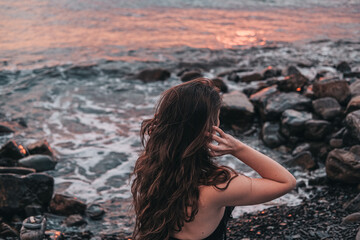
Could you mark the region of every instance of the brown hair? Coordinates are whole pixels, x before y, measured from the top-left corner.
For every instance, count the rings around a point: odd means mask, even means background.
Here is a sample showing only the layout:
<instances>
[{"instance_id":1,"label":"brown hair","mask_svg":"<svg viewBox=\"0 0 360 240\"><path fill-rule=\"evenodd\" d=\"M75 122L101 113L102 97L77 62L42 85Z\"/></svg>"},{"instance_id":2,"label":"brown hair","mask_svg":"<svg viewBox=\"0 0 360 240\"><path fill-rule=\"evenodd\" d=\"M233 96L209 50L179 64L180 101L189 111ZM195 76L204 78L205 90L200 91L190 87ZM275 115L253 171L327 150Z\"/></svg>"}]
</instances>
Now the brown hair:
<instances>
[{"instance_id":1,"label":"brown hair","mask_svg":"<svg viewBox=\"0 0 360 240\"><path fill-rule=\"evenodd\" d=\"M198 211L199 185L215 186L230 181L233 170L223 166L219 166L211 160L207 144L210 140L207 136L207 132L212 132L212 126L216 125L218 120L218 114L221 104L221 98L209 79L202 78L197 79L178 85L165 91L160 100L153 118L143 121L141 128L141 138L145 149L136 162L133 173L135 177L131 188L136 216L136 221L133 235L134 239L148 240L161 239L167 240L174 231L180 231L185 223L193 220ZM187 211L190 206L191 214Z\"/></svg>"}]
</instances>

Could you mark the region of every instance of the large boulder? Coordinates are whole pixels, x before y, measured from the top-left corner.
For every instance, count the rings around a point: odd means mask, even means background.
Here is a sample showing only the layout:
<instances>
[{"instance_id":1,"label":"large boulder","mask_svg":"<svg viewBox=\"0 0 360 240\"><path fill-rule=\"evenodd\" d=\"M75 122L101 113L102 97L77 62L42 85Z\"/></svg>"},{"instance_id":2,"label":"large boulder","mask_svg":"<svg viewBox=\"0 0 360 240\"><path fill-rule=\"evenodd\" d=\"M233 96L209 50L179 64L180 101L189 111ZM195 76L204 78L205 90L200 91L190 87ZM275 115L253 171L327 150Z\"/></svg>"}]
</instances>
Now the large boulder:
<instances>
[{"instance_id":1,"label":"large boulder","mask_svg":"<svg viewBox=\"0 0 360 240\"><path fill-rule=\"evenodd\" d=\"M285 140L283 136L280 133L280 125L277 123L265 122L263 126L262 125L262 130L261 134L263 142L269 147L273 148L278 147L283 144Z\"/></svg>"},{"instance_id":2,"label":"large boulder","mask_svg":"<svg viewBox=\"0 0 360 240\"><path fill-rule=\"evenodd\" d=\"M360 141L360 110L359 110L352 112L346 116L345 120L347 129L348 129L353 138L359 141Z\"/></svg>"},{"instance_id":3,"label":"large boulder","mask_svg":"<svg viewBox=\"0 0 360 240\"><path fill-rule=\"evenodd\" d=\"M356 184L360 183L360 155L354 153L354 152L343 149L333 149L328 155L326 161L326 173L329 178L334 180L351 184Z\"/></svg>"},{"instance_id":4,"label":"large boulder","mask_svg":"<svg viewBox=\"0 0 360 240\"><path fill-rule=\"evenodd\" d=\"M47 141L47 140L44 139L28 145L27 148L27 149L31 155L40 154L48 155L50 156L54 156L54 152Z\"/></svg>"},{"instance_id":5,"label":"large boulder","mask_svg":"<svg viewBox=\"0 0 360 240\"><path fill-rule=\"evenodd\" d=\"M312 100L312 104L314 111L324 119L326 120L330 120L333 119L341 114L341 107L337 100L334 98L328 97L324 97L326 98L320 98L313 101Z\"/></svg>"},{"instance_id":6,"label":"large boulder","mask_svg":"<svg viewBox=\"0 0 360 240\"><path fill-rule=\"evenodd\" d=\"M136 77L144 82L163 81L169 78L171 74L170 72L164 69L146 69L142 71Z\"/></svg>"},{"instance_id":7,"label":"large boulder","mask_svg":"<svg viewBox=\"0 0 360 240\"><path fill-rule=\"evenodd\" d=\"M285 79L278 82L278 89L281 91L289 92L292 91L296 91L300 92L304 86L304 85L308 83L309 80L304 76L301 74L300 73L291 75L285 77Z\"/></svg>"},{"instance_id":8,"label":"large boulder","mask_svg":"<svg viewBox=\"0 0 360 240\"><path fill-rule=\"evenodd\" d=\"M251 125L253 120L254 114L254 107L245 94L241 92L235 91L234 92L223 94L223 100L222 105L220 113L221 122L225 124L231 125L235 125L239 130L247 130Z\"/></svg>"},{"instance_id":9,"label":"large boulder","mask_svg":"<svg viewBox=\"0 0 360 240\"><path fill-rule=\"evenodd\" d=\"M266 120L275 120L279 119L281 115L285 110L290 109L294 109L300 111L306 111L310 109L311 105L311 101L310 99L295 92L292 92L288 93L273 94L271 97L267 99L266 104L263 110L259 110L262 111L264 116Z\"/></svg>"},{"instance_id":10,"label":"large boulder","mask_svg":"<svg viewBox=\"0 0 360 240\"><path fill-rule=\"evenodd\" d=\"M336 99L339 102L343 104L347 101L351 93L350 94L350 89L348 84L347 81L338 79L339 78L331 78L329 79L325 79L320 81L316 81L313 85L313 91L316 98L332 97Z\"/></svg>"},{"instance_id":11,"label":"large boulder","mask_svg":"<svg viewBox=\"0 0 360 240\"><path fill-rule=\"evenodd\" d=\"M52 196L54 187L54 179L50 176L46 174L40 173L34 173L23 176L15 174L4 173L6 174L0 174L0 214L7 214L11 215L15 213L24 211L26 206L34 203L39 204L44 207L44 208L48 206Z\"/></svg>"},{"instance_id":12,"label":"large boulder","mask_svg":"<svg viewBox=\"0 0 360 240\"><path fill-rule=\"evenodd\" d=\"M285 136L289 137L292 135L303 135L303 132L305 128L305 124L307 121L312 119L312 114L307 112L300 112L292 109L288 109L283 112L281 118L281 131Z\"/></svg>"}]
</instances>

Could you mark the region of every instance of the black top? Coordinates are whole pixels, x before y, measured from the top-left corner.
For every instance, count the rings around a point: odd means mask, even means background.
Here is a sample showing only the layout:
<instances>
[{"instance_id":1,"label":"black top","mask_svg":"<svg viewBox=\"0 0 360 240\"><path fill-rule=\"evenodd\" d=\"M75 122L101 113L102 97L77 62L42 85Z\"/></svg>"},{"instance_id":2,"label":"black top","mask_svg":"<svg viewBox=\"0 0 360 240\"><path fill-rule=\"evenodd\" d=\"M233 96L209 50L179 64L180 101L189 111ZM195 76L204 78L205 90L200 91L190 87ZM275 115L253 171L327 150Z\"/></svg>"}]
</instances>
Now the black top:
<instances>
[{"instance_id":1,"label":"black top","mask_svg":"<svg viewBox=\"0 0 360 240\"><path fill-rule=\"evenodd\" d=\"M234 208L235 207L226 207L225 210L224 215L216 229L215 229L213 233L203 240L226 240L226 226L228 221L231 217L231 214ZM176 238L175 238L171 236L169 240L181 240Z\"/></svg>"}]
</instances>

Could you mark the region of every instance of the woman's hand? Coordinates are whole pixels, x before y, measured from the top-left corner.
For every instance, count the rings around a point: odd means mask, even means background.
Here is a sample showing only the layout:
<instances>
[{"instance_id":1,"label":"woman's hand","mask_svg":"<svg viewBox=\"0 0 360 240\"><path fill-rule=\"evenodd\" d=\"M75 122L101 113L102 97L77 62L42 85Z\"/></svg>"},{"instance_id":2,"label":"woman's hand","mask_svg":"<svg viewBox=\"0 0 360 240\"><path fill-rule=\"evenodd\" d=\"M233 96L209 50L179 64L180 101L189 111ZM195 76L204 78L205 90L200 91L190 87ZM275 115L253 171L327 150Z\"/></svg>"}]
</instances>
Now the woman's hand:
<instances>
[{"instance_id":1,"label":"woman's hand","mask_svg":"<svg viewBox=\"0 0 360 240\"><path fill-rule=\"evenodd\" d=\"M210 138L214 141L218 143L218 145L215 145L211 143L208 144L208 148L210 149L210 153L212 157L221 156L226 154L230 154L234 155L234 153L242 149L243 144L232 136L223 132L219 127L215 126L213 126L213 128L215 132L211 133L210 134ZM216 135L216 132L219 133L220 137Z\"/></svg>"}]
</instances>

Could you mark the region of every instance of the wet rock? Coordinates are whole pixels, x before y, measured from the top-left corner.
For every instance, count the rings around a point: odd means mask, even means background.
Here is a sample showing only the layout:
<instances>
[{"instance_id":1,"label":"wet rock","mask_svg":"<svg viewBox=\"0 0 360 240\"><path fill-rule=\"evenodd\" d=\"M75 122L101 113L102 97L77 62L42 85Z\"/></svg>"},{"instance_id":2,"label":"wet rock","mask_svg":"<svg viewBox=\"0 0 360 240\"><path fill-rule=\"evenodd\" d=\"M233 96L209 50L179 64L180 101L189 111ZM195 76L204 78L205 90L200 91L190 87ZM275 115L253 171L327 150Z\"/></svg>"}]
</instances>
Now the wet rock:
<instances>
[{"instance_id":1,"label":"wet rock","mask_svg":"<svg viewBox=\"0 0 360 240\"><path fill-rule=\"evenodd\" d=\"M144 82L145 82L163 81L169 78L171 74L170 72L164 69L160 69L146 69L140 72L136 77Z\"/></svg>"},{"instance_id":2,"label":"wet rock","mask_svg":"<svg viewBox=\"0 0 360 240\"><path fill-rule=\"evenodd\" d=\"M270 66L266 68L262 73L263 79L266 79L279 76L281 75L281 70L273 68L274 67Z\"/></svg>"},{"instance_id":3,"label":"wet rock","mask_svg":"<svg viewBox=\"0 0 360 240\"><path fill-rule=\"evenodd\" d=\"M333 78L329 79L325 79L320 81L316 81L313 85L313 91L316 98L332 97L336 99L339 103L346 103L351 93L350 94L350 89L348 84L347 81L338 79L339 78Z\"/></svg>"},{"instance_id":4,"label":"wet rock","mask_svg":"<svg viewBox=\"0 0 360 240\"><path fill-rule=\"evenodd\" d=\"M351 68L349 64L347 62L343 61L344 62L339 63L336 67L337 70L343 73L346 73L351 72Z\"/></svg>"},{"instance_id":5,"label":"wet rock","mask_svg":"<svg viewBox=\"0 0 360 240\"><path fill-rule=\"evenodd\" d=\"M349 73L344 73L344 78L360 78L360 72L347 72Z\"/></svg>"},{"instance_id":6,"label":"wet rock","mask_svg":"<svg viewBox=\"0 0 360 240\"><path fill-rule=\"evenodd\" d=\"M313 101L312 104L314 111L324 119L326 120L330 120L333 119L341 114L341 107L340 105L335 98L327 97L323 98L320 98Z\"/></svg>"},{"instance_id":7,"label":"wet rock","mask_svg":"<svg viewBox=\"0 0 360 240\"><path fill-rule=\"evenodd\" d=\"M96 65L86 65L82 66L72 66L64 71L64 74L69 77L79 78L82 79L97 76L101 73L100 72L97 68Z\"/></svg>"},{"instance_id":8,"label":"wet rock","mask_svg":"<svg viewBox=\"0 0 360 240\"><path fill-rule=\"evenodd\" d=\"M27 147L28 150L31 155L39 154L51 156L54 156L54 153L52 149L47 141L48 140L41 140L32 144L29 144Z\"/></svg>"},{"instance_id":9,"label":"wet rock","mask_svg":"<svg viewBox=\"0 0 360 240\"><path fill-rule=\"evenodd\" d=\"M29 216L33 216L42 215L44 213L44 209L41 205L34 203L31 204L26 206L25 208L25 212L26 216L31 217Z\"/></svg>"},{"instance_id":10,"label":"wet rock","mask_svg":"<svg viewBox=\"0 0 360 240\"><path fill-rule=\"evenodd\" d=\"M291 66L287 67L287 68L283 70L283 75L287 76L290 75L296 74L300 74L300 71L294 66Z\"/></svg>"},{"instance_id":11,"label":"wet rock","mask_svg":"<svg viewBox=\"0 0 360 240\"><path fill-rule=\"evenodd\" d=\"M84 214L86 209L86 204L85 204L81 201L77 200L76 198L60 194L55 194L54 198L51 200L50 204L50 208L51 212L56 214L63 215L67 216L73 214Z\"/></svg>"},{"instance_id":12,"label":"wet rock","mask_svg":"<svg viewBox=\"0 0 360 240\"><path fill-rule=\"evenodd\" d=\"M269 86L266 82L258 82L255 84L248 84L246 87L245 85L242 91L244 92L242 93L244 93L248 96L250 96L255 93Z\"/></svg>"},{"instance_id":13,"label":"wet rock","mask_svg":"<svg viewBox=\"0 0 360 240\"><path fill-rule=\"evenodd\" d=\"M0 136L3 135L5 135L10 134L15 132L14 129L11 128L5 124L0 123Z\"/></svg>"},{"instance_id":14,"label":"wet rock","mask_svg":"<svg viewBox=\"0 0 360 240\"><path fill-rule=\"evenodd\" d=\"M282 93L273 95L269 98L267 99L265 108L262 110L266 119L269 120L275 120L279 119L281 115L285 110L289 109L293 109L299 111L305 111L309 109L311 105L311 100L299 94L294 92L289 92L291 93Z\"/></svg>"},{"instance_id":15,"label":"wet rock","mask_svg":"<svg viewBox=\"0 0 360 240\"><path fill-rule=\"evenodd\" d=\"M23 221L23 224L20 231L20 239L23 240L43 240L46 227L46 218L42 216L30 216Z\"/></svg>"},{"instance_id":16,"label":"wet rock","mask_svg":"<svg viewBox=\"0 0 360 240\"><path fill-rule=\"evenodd\" d=\"M102 218L105 213L104 209L98 204L92 204L88 206L86 210L86 215L90 218L94 220L98 220Z\"/></svg>"},{"instance_id":17,"label":"wet rock","mask_svg":"<svg viewBox=\"0 0 360 240\"><path fill-rule=\"evenodd\" d=\"M345 120L346 124L346 126L348 129L351 135L356 139L360 141L360 110L357 110L347 115Z\"/></svg>"},{"instance_id":18,"label":"wet rock","mask_svg":"<svg viewBox=\"0 0 360 240\"><path fill-rule=\"evenodd\" d=\"M35 169L37 172L46 171L55 169L57 162L54 161L50 156L46 155L43 155L37 154L35 155L31 155L22 159L18 160L19 165L21 166Z\"/></svg>"},{"instance_id":19,"label":"wet rock","mask_svg":"<svg viewBox=\"0 0 360 240\"><path fill-rule=\"evenodd\" d=\"M278 82L278 88L280 91L289 92L294 91L301 92L305 84L307 84L309 80L306 77L299 73L300 74L296 74L290 75L285 77L284 80Z\"/></svg>"},{"instance_id":20,"label":"wet rock","mask_svg":"<svg viewBox=\"0 0 360 240\"><path fill-rule=\"evenodd\" d=\"M73 226L80 226L86 224L87 224L87 223L84 218L81 215L77 214L73 214L75 215L70 215L70 216L66 218L64 222L66 226L70 227Z\"/></svg>"},{"instance_id":21,"label":"wet rock","mask_svg":"<svg viewBox=\"0 0 360 240\"><path fill-rule=\"evenodd\" d=\"M230 81L232 81L236 83L238 83L240 81L240 77L239 76L236 72L233 72L229 74L227 79Z\"/></svg>"},{"instance_id":22,"label":"wet rock","mask_svg":"<svg viewBox=\"0 0 360 240\"><path fill-rule=\"evenodd\" d=\"M13 239L17 239L19 235L18 231L10 226L4 222L1 222L0 225L0 238L3 239L9 239L7 238Z\"/></svg>"},{"instance_id":23,"label":"wet rock","mask_svg":"<svg viewBox=\"0 0 360 240\"><path fill-rule=\"evenodd\" d=\"M30 168L18 167L0 167L0 174L5 173L11 173L21 175L26 175L31 173L35 173L35 169Z\"/></svg>"},{"instance_id":24,"label":"wet rock","mask_svg":"<svg viewBox=\"0 0 360 240\"><path fill-rule=\"evenodd\" d=\"M279 131L280 129L280 125L277 123L265 122L263 126L262 127L262 134L261 134L264 144L268 146L269 147L274 148L279 146L284 143L285 140L283 136L282 137Z\"/></svg>"},{"instance_id":25,"label":"wet rock","mask_svg":"<svg viewBox=\"0 0 360 240\"><path fill-rule=\"evenodd\" d=\"M344 146L343 140L341 139L331 138L333 139L330 139L329 143L331 147L336 148L340 148Z\"/></svg>"},{"instance_id":26,"label":"wet rock","mask_svg":"<svg viewBox=\"0 0 360 240\"><path fill-rule=\"evenodd\" d=\"M50 176L46 174L40 173L34 173L23 176L18 175L14 174L0 174L0 196L2 196L2 201L0 201L0 213L8 214L10 215L19 211L23 211L26 206L34 203L39 204L42 206L47 207L51 199L53 193L54 183L54 179Z\"/></svg>"},{"instance_id":27,"label":"wet rock","mask_svg":"<svg viewBox=\"0 0 360 240\"><path fill-rule=\"evenodd\" d=\"M292 166L300 166L305 169L310 170L314 169L317 166L316 163L313 158L311 152L307 151L303 152L301 152L295 156L285 164Z\"/></svg>"},{"instance_id":28,"label":"wet rock","mask_svg":"<svg viewBox=\"0 0 360 240\"><path fill-rule=\"evenodd\" d=\"M360 95L360 79L358 80L357 80L354 82L349 86L351 94L353 97L356 96Z\"/></svg>"},{"instance_id":29,"label":"wet rock","mask_svg":"<svg viewBox=\"0 0 360 240\"><path fill-rule=\"evenodd\" d=\"M360 145L355 145L350 148L350 152L354 152L353 153L360 156Z\"/></svg>"},{"instance_id":30,"label":"wet rock","mask_svg":"<svg viewBox=\"0 0 360 240\"><path fill-rule=\"evenodd\" d=\"M263 119L265 118L264 113L263 111L269 98L279 93L279 92L276 87L277 86L272 86L263 89L251 95L249 99L259 111L260 114Z\"/></svg>"},{"instance_id":31,"label":"wet rock","mask_svg":"<svg viewBox=\"0 0 360 240\"><path fill-rule=\"evenodd\" d=\"M247 83L255 81L259 81L263 79L262 75L259 73L251 73L253 74L242 75L240 79L242 81L240 82L245 82Z\"/></svg>"},{"instance_id":32,"label":"wet rock","mask_svg":"<svg viewBox=\"0 0 360 240\"><path fill-rule=\"evenodd\" d=\"M253 120L254 114L254 108L252 104L249 100L246 95L240 92L234 91L234 92L223 94L223 100L222 105L220 113L221 122L225 124L238 126L243 131L248 129L251 125Z\"/></svg>"},{"instance_id":33,"label":"wet rock","mask_svg":"<svg viewBox=\"0 0 360 240\"><path fill-rule=\"evenodd\" d=\"M349 201L345 203L343 207L345 210L354 212L355 211L360 211L360 192L356 197Z\"/></svg>"},{"instance_id":34,"label":"wet rock","mask_svg":"<svg viewBox=\"0 0 360 240\"><path fill-rule=\"evenodd\" d=\"M228 92L228 87L224 82L222 79L218 78L214 78L213 80L212 78L212 81L215 87L217 87L221 92L226 93Z\"/></svg>"},{"instance_id":35,"label":"wet rock","mask_svg":"<svg viewBox=\"0 0 360 240\"><path fill-rule=\"evenodd\" d=\"M346 111L348 113L355 111L360 109L360 95L358 96L356 96L351 99L347 106Z\"/></svg>"},{"instance_id":36,"label":"wet rock","mask_svg":"<svg viewBox=\"0 0 360 240\"><path fill-rule=\"evenodd\" d=\"M310 120L305 123L305 132L304 134L305 138L312 140L318 140L322 139L329 133L331 129L331 125L330 122L323 120Z\"/></svg>"},{"instance_id":37,"label":"wet rock","mask_svg":"<svg viewBox=\"0 0 360 240\"><path fill-rule=\"evenodd\" d=\"M196 71L187 71L189 72L184 72L181 76L181 80L182 82L186 82L197 78L203 77L203 76L200 72Z\"/></svg>"},{"instance_id":38,"label":"wet rock","mask_svg":"<svg viewBox=\"0 0 360 240\"><path fill-rule=\"evenodd\" d=\"M354 213L349 215L342 219L342 224L346 224L359 223L360 221L360 212L356 212L358 213Z\"/></svg>"},{"instance_id":39,"label":"wet rock","mask_svg":"<svg viewBox=\"0 0 360 240\"><path fill-rule=\"evenodd\" d=\"M16 160L20 159L26 156L27 153L23 146L19 144L18 145L14 140L8 142L4 145L2 147L0 150L0 159L2 158L6 158ZM15 165L15 160L12 165L11 166Z\"/></svg>"},{"instance_id":40,"label":"wet rock","mask_svg":"<svg viewBox=\"0 0 360 240\"><path fill-rule=\"evenodd\" d=\"M309 151L311 147L309 143L303 143L299 145L295 147L296 148L292 151L292 155L296 155L300 153L305 151Z\"/></svg>"},{"instance_id":41,"label":"wet rock","mask_svg":"<svg viewBox=\"0 0 360 240\"><path fill-rule=\"evenodd\" d=\"M352 152L342 149L333 149L328 155L326 161L326 173L329 178L334 180L352 184L355 183L360 183L360 156L355 154Z\"/></svg>"},{"instance_id":42,"label":"wet rock","mask_svg":"<svg viewBox=\"0 0 360 240\"><path fill-rule=\"evenodd\" d=\"M281 131L285 136L289 137L292 135L302 135L305 128L305 124L308 120L312 119L312 114L307 112L300 112L292 109L288 109L283 112L281 118Z\"/></svg>"}]
</instances>

